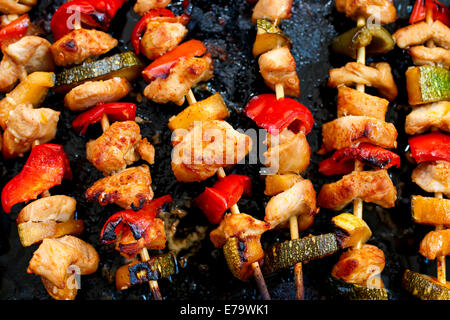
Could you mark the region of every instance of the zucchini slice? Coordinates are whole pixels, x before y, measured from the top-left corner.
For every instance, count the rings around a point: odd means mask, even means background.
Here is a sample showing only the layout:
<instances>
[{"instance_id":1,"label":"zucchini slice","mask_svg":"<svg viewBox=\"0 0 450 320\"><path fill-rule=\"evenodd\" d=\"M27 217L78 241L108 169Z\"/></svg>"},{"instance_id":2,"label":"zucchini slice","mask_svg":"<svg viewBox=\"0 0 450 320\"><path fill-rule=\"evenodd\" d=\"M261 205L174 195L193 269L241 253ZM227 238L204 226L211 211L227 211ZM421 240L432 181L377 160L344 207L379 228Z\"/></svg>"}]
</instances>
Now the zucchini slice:
<instances>
[{"instance_id":1,"label":"zucchini slice","mask_svg":"<svg viewBox=\"0 0 450 320\"><path fill-rule=\"evenodd\" d=\"M356 246L359 242L363 244L371 237L372 233L366 222L352 214L348 213L343 213L339 215L332 218L332 222L334 225L336 230L335 233L340 246L343 249Z\"/></svg>"},{"instance_id":2,"label":"zucchini slice","mask_svg":"<svg viewBox=\"0 0 450 320\"><path fill-rule=\"evenodd\" d=\"M348 283L340 279L330 276L328 279L328 284L331 286L338 296L343 297L350 300L389 300L389 291L384 288L372 288L357 284Z\"/></svg>"},{"instance_id":3,"label":"zucchini slice","mask_svg":"<svg viewBox=\"0 0 450 320\"><path fill-rule=\"evenodd\" d=\"M304 238L287 241L275 245L267 250L264 259L264 264L262 269L264 273L269 274L279 270L293 266L300 262L304 262L324 257L333 253L339 250L338 243L335 234L330 233L316 236L309 236Z\"/></svg>"},{"instance_id":4,"label":"zucchini slice","mask_svg":"<svg viewBox=\"0 0 450 320\"><path fill-rule=\"evenodd\" d=\"M432 197L412 196L411 203L412 218L415 223L429 225L441 225L450 226L450 200Z\"/></svg>"},{"instance_id":5,"label":"zucchini slice","mask_svg":"<svg viewBox=\"0 0 450 320\"><path fill-rule=\"evenodd\" d=\"M141 284L153 280L158 280L162 278L167 278L172 275L178 273L178 263L174 253L167 253L167 254L151 257L147 262L136 261L119 268L116 273L116 288L119 290L125 290L136 284Z\"/></svg>"},{"instance_id":6,"label":"zucchini slice","mask_svg":"<svg viewBox=\"0 0 450 320\"><path fill-rule=\"evenodd\" d=\"M433 66L420 66L411 68L406 71L406 79L409 102L411 105L415 105L440 101L450 100L450 70L441 67Z\"/></svg>"},{"instance_id":7,"label":"zucchini slice","mask_svg":"<svg viewBox=\"0 0 450 320\"><path fill-rule=\"evenodd\" d=\"M254 44L252 52L255 57L276 48L286 46L291 47L291 41L287 35L278 27L274 26L272 22L264 19L257 19L257 35Z\"/></svg>"},{"instance_id":8,"label":"zucchini slice","mask_svg":"<svg viewBox=\"0 0 450 320\"><path fill-rule=\"evenodd\" d=\"M407 269L404 274L402 284L405 289L414 296L415 296L422 300L450 300L450 282L447 282L445 285L438 282L436 278L426 275L418 273L412 271Z\"/></svg>"},{"instance_id":9,"label":"zucchini slice","mask_svg":"<svg viewBox=\"0 0 450 320\"><path fill-rule=\"evenodd\" d=\"M60 93L65 93L69 91L73 88L87 81L106 80L116 77L121 77L125 78L131 82L137 78L144 67L144 65L137 55L132 52L125 52L102 59L94 61L85 62L78 66L63 71L56 75L56 81L54 91Z\"/></svg>"}]
</instances>

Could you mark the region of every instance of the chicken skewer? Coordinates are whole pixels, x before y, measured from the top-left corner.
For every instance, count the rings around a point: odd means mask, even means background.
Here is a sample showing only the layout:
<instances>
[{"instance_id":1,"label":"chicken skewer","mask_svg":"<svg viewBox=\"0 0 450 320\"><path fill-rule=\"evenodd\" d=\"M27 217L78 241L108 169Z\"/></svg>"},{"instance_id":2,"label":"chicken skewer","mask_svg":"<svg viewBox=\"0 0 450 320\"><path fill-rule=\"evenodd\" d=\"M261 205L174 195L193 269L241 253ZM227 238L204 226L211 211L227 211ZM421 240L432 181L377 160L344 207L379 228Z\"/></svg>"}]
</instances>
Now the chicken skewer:
<instances>
[{"instance_id":1,"label":"chicken skewer","mask_svg":"<svg viewBox=\"0 0 450 320\"><path fill-rule=\"evenodd\" d=\"M251 266L253 270L253 275L257 284L259 290L261 295L264 300L269 300L271 299L265 282L264 277L261 271L259 263L254 261ZM187 101L190 105L196 103L197 101L191 89L186 96ZM216 173L219 178L224 178L227 176L224 170L221 166ZM230 208L231 214L239 214L240 211L236 203Z\"/></svg>"}]
</instances>

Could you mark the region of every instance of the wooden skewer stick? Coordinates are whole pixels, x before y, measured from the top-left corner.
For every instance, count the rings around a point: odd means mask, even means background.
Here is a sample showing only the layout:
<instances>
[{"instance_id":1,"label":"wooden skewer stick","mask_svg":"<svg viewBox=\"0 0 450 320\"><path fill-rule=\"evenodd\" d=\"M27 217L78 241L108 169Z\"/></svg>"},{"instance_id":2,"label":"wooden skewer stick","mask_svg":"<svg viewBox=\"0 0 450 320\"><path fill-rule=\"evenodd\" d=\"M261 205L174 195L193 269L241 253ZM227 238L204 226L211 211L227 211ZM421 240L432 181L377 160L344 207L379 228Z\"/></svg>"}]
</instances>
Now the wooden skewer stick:
<instances>
[{"instance_id":1,"label":"wooden skewer stick","mask_svg":"<svg viewBox=\"0 0 450 320\"><path fill-rule=\"evenodd\" d=\"M263 300L271 300L263 275L258 262L252 263L253 275ZM186 98L189 104L190 105L197 102L197 101L191 89L186 96ZM226 173L222 167L217 170L217 175L220 179L226 177ZM238 209L237 203L230 208L231 214L239 214L240 212L239 207Z\"/></svg>"},{"instance_id":2,"label":"wooden skewer stick","mask_svg":"<svg viewBox=\"0 0 450 320\"><path fill-rule=\"evenodd\" d=\"M162 300L162 296L160 292L158 282L155 280L150 280L149 283L150 288L153 296L155 300ZM110 123L108 118L106 114L103 114L101 121L101 126L103 131L106 131L110 127ZM150 258L147 248L144 247L140 252L141 261L144 262L148 261Z\"/></svg>"},{"instance_id":3,"label":"wooden skewer stick","mask_svg":"<svg viewBox=\"0 0 450 320\"><path fill-rule=\"evenodd\" d=\"M296 287L296 296L297 300L304 300L304 293L303 276L302 263L301 262L294 265L294 271ZM290 230L291 240L299 239L298 222L296 215L289 218ZM276 83L275 90L277 99L280 99L284 97L284 86L280 83Z\"/></svg>"}]
</instances>

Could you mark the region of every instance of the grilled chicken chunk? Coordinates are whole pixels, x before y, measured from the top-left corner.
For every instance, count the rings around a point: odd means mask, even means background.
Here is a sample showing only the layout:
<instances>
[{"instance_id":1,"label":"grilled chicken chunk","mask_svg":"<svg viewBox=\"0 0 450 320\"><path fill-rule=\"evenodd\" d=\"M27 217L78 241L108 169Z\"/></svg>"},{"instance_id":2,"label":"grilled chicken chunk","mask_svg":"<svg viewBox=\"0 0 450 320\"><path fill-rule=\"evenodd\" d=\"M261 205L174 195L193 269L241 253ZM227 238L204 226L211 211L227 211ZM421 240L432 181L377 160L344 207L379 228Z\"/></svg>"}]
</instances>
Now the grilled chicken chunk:
<instances>
[{"instance_id":1,"label":"grilled chicken chunk","mask_svg":"<svg viewBox=\"0 0 450 320\"><path fill-rule=\"evenodd\" d=\"M345 13L347 17L351 17L352 19L357 20L361 16L367 19L372 19L374 18L382 24L389 24L393 22L397 19L396 13L396 9L392 0L336 0L336 7L339 12Z\"/></svg>"},{"instance_id":2,"label":"grilled chicken chunk","mask_svg":"<svg viewBox=\"0 0 450 320\"><path fill-rule=\"evenodd\" d=\"M104 81L103 80L97 81L88 81L74 88L69 92L66 95L64 99L64 105L72 111L83 111L100 103L105 103L117 101L126 96L132 89L131 84L124 78L115 77L115 78Z\"/></svg>"},{"instance_id":3,"label":"grilled chicken chunk","mask_svg":"<svg viewBox=\"0 0 450 320\"><path fill-rule=\"evenodd\" d=\"M200 58L196 57L180 60L170 71L168 77L164 79L160 78L154 80L145 88L144 93L145 96L154 102L164 104L169 102L173 102L180 106L184 103L185 98L192 86L200 82L210 80L213 76L213 65L212 60L209 55Z\"/></svg>"},{"instance_id":4,"label":"grilled chicken chunk","mask_svg":"<svg viewBox=\"0 0 450 320\"><path fill-rule=\"evenodd\" d=\"M137 0L135 5L134 6L134 11L138 14L142 16L150 10L160 8L164 8L168 6L171 2L171 0Z\"/></svg>"},{"instance_id":5,"label":"grilled chicken chunk","mask_svg":"<svg viewBox=\"0 0 450 320\"><path fill-rule=\"evenodd\" d=\"M149 167L146 165L142 165L137 167L132 167L110 176L101 179L96 182L86 191L85 195L88 201L97 201L103 206L112 203L114 203L125 209L131 209L135 210L141 208L153 198L153 191L151 187L151 177Z\"/></svg>"},{"instance_id":6,"label":"grilled chicken chunk","mask_svg":"<svg viewBox=\"0 0 450 320\"><path fill-rule=\"evenodd\" d=\"M267 86L274 90L277 83L283 84L285 95L290 96L299 97L300 95L299 79L296 72L296 63L288 47L283 47L271 50L261 55L258 60L261 73Z\"/></svg>"},{"instance_id":7,"label":"grilled chicken chunk","mask_svg":"<svg viewBox=\"0 0 450 320\"><path fill-rule=\"evenodd\" d=\"M414 135L423 133L433 128L436 128L450 133L450 101L441 101L439 102L422 105L413 109L413 111L406 117L405 126L405 130L408 135Z\"/></svg>"},{"instance_id":8,"label":"grilled chicken chunk","mask_svg":"<svg viewBox=\"0 0 450 320\"><path fill-rule=\"evenodd\" d=\"M10 112L3 138L3 154L5 158L11 158L19 156L23 156L23 154L31 149L33 143L39 143L43 144L53 140L56 134L60 112L58 112L48 108L33 109L31 104L23 104L18 106L12 111Z\"/></svg>"},{"instance_id":9,"label":"grilled chicken chunk","mask_svg":"<svg viewBox=\"0 0 450 320\"><path fill-rule=\"evenodd\" d=\"M51 50L55 63L59 66L66 66L74 64L79 64L88 58L106 53L117 45L118 41L110 36L110 35L104 32L93 29L76 29L67 34L57 41L51 46Z\"/></svg>"},{"instance_id":10,"label":"grilled chicken chunk","mask_svg":"<svg viewBox=\"0 0 450 320\"><path fill-rule=\"evenodd\" d=\"M445 161L432 162L434 163L427 162L419 164L412 172L412 181L418 185L427 192L437 193L438 192L450 195L450 163Z\"/></svg>"},{"instance_id":11,"label":"grilled chicken chunk","mask_svg":"<svg viewBox=\"0 0 450 320\"><path fill-rule=\"evenodd\" d=\"M252 147L252 141L250 137L235 130L227 122L219 120L205 121L198 125L191 126L189 130L182 129L174 131L172 142L174 148L172 154L172 169L178 181L187 182L197 182L202 181L216 174L217 170L222 167L236 164L244 158L250 151Z\"/></svg>"},{"instance_id":12,"label":"grilled chicken chunk","mask_svg":"<svg viewBox=\"0 0 450 320\"><path fill-rule=\"evenodd\" d=\"M385 257L383 251L375 246L367 244L363 244L360 249L353 248L348 250L341 255L337 264L332 268L332 276L343 280L348 283L360 284L366 286L367 282L370 278L379 274L382 272L385 266Z\"/></svg>"},{"instance_id":13,"label":"grilled chicken chunk","mask_svg":"<svg viewBox=\"0 0 450 320\"><path fill-rule=\"evenodd\" d=\"M421 242L419 252L425 257L429 259L433 260L437 257L442 256L446 256L450 254L450 229L443 230L433 231L429 232L423 239Z\"/></svg>"},{"instance_id":14,"label":"grilled chicken chunk","mask_svg":"<svg viewBox=\"0 0 450 320\"><path fill-rule=\"evenodd\" d=\"M270 223L272 229L279 225L286 223L293 216L313 216L318 212L316 205L316 193L310 180L305 180L296 183L289 189L271 198L266 207L264 220ZM302 217L298 218L302 221Z\"/></svg>"},{"instance_id":15,"label":"grilled chicken chunk","mask_svg":"<svg viewBox=\"0 0 450 320\"><path fill-rule=\"evenodd\" d=\"M450 69L450 50L445 49L437 47L431 48L423 46L415 46L409 49L409 54L411 55L414 65L436 65L443 66Z\"/></svg>"},{"instance_id":16,"label":"grilled chicken chunk","mask_svg":"<svg viewBox=\"0 0 450 320\"><path fill-rule=\"evenodd\" d=\"M114 122L98 139L89 141L86 145L86 157L95 167L106 175L113 173L126 168L126 166L140 159L139 151L149 149L146 153L146 158L150 159L154 158L154 147L146 140L142 140L139 125L133 121ZM142 144L147 144L143 147L137 147Z\"/></svg>"},{"instance_id":17,"label":"grilled chicken chunk","mask_svg":"<svg viewBox=\"0 0 450 320\"><path fill-rule=\"evenodd\" d=\"M26 73L23 67L17 64L8 56L4 55L0 63L0 92L9 92L17 82L20 78L22 80L26 78Z\"/></svg>"},{"instance_id":18,"label":"grilled chicken chunk","mask_svg":"<svg viewBox=\"0 0 450 320\"><path fill-rule=\"evenodd\" d=\"M58 195L42 198L34 201L21 210L17 218L18 230L20 240L23 246L28 246L41 241L47 238L58 238L65 235L78 235L82 233L84 226L82 220L74 220L76 205L76 200L70 197L63 195Z\"/></svg>"},{"instance_id":19,"label":"grilled chicken chunk","mask_svg":"<svg viewBox=\"0 0 450 320\"><path fill-rule=\"evenodd\" d=\"M253 11L252 20L253 23L256 23L257 19L264 19L272 21L277 21L279 22L284 19L289 19L291 16L291 10L293 2L292 0L259 0L255 6Z\"/></svg>"},{"instance_id":20,"label":"grilled chicken chunk","mask_svg":"<svg viewBox=\"0 0 450 320\"><path fill-rule=\"evenodd\" d=\"M0 12L4 13L5 14L16 14L20 15L26 13L31 10L32 6L31 6L24 4L18 2L20 1L12 0L0 0Z\"/></svg>"},{"instance_id":21,"label":"grilled chicken chunk","mask_svg":"<svg viewBox=\"0 0 450 320\"><path fill-rule=\"evenodd\" d=\"M161 56L167 52L173 49L181 42L188 32L187 28L181 23L167 22L155 20L151 20L147 25L146 30L141 40L142 53L151 60L153 60Z\"/></svg>"},{"instance_id":22,"label":"grilled chicken chunk","mask_svg":"<svg viewBox=\"0 0 450 320\"><path fill-rule=\"evenodd\" d=\"M353 172L345 176L339 181L332 183L323 185L318 196L318 205L322 207L337 211L342 209L355 199L359 198L366 202L374 203L384 208L390 208L395 206L397 192L386 170L377 170L375 171L369 171Z\"/></svg>"},{"instance_id":23,"label":"grilled chicken chunk","mask_svg":"<svg viewBox=\"0 0 450 320\"><path fill-rule=\"evenodd\" d=\"M397 144L396 140L398 134L394 125L374 118L363 116L348 116L339 118L324 124L322 128L323 144L318 153L320 154L324 154L330 151L352 146L364 142L373 144L387 149L396 148Z\"/></svg>"},{"instance_id":24,"label":"grilled chicken chunk","mask_svg":"<svg viewBox=\"0 0 450 320\"><path fill-rule=\"evenodd\" d=\"M419 45L426 43L428 40L432 40L437 46L442 47L446 49L450 49L450 28L438 20L437 20L430 24L425 21L409 25L396 31L392 36L397 44L400 48L407 48L412 46Z\"/></svg>"},{"instance_id":25,"label":"grilled chicken chunk","mask_svg":"<svg viewBox=\"0 0 450 320\"><path fill-rule=\"evenodd\" d=\"M362 84L377 88L381 95L391 102L397 98L398 90L393 78L390 65L385 62L381 62L367 66L361 63L355 62L349 62L344 67L331 69L330 68L329 75L328 85L332 87L338 87L342 85L349 86L353 86L358 84Z\"/></svg>"},{"instance_id":26,"label":"grilled chicken chunk","mask_svg":"<svg viewBox=\"0 0 450 320\"><path fill-rule=\"evenodd\" d=\"M273 172L277 172L280 174L293 173L298 174L306 170L310 162L310 153L311 155L310 147L306 138L305 134L301 132L295 133L288 129L284 129L280 134L275 136L268 134L266 141L267 147L267 152L264 153L265 161L265 166L271 168Z\"/></svg>"},{"instance_id":27,"label":"grilled chicken chunk","mask_svg":"<svg viewBox=\"0 0 450 320\"><path fill-rule=\"evenodd\" d=\"M58 288L63 289L66 285L66 280L69 273L68 268L73 265L76 266L82 275L91 274L97 270L99 261L99 256L94 247L84 241L72 236L66 236L56 239L44 239L42 243L34 253L28 267L27 272L42 276L51 282Z\"/></svg>"},{"instance_id":28,"label":"grilled chicken chunk","mask_svg":"<svg viewBox=\"0 0 450 320\"><path fill-rule=\"evenodd\" d=\"M384 121L389 103L390 102L385 99L378 97L344 86L338 87L337 110L337 117L343 117L352 115L355 116L366 116L375 118Z\"/></svg>"}]
</instances>

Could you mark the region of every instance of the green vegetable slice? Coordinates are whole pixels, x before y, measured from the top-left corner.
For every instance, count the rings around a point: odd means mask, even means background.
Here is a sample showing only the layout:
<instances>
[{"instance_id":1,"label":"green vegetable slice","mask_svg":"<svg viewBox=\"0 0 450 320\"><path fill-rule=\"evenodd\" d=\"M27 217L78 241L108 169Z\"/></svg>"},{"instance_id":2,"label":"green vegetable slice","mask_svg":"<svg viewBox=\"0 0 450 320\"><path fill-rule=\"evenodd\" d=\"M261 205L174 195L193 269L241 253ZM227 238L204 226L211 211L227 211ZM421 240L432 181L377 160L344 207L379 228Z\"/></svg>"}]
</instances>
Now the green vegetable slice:
<instances>
[{"instance_id":1,"label":"green vegetable slice","mask_svg":"<svg viewBox=\"0 0 450 320\"><path fill-rule=\"evenodd\" d=\"M410 293L414 296L422 300L450 300L450 282L443 284L439 283L436 278L426 275L418 273L412 271L407 269L404 274L402 284L406 291Z\"/></svg>"},{"instance_id":2,"label":"green vegetable slice","mask_svg":"<svg viewBox=\"0 0 450 320\"><path fill-rule=\"evenodd\" d=\"M338 296L343 297L350 300L389 300L389 291L384 288L370 288L362 285L356 284L348 283L340 279L330 276L328 279L328 283Z\"/></svg>"}]
</instances>

